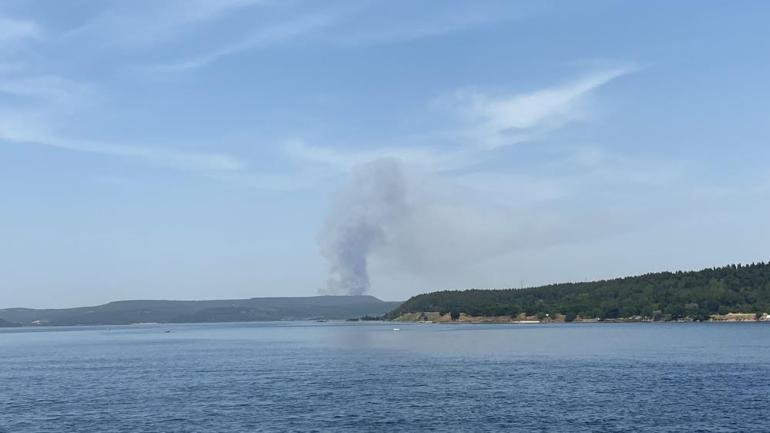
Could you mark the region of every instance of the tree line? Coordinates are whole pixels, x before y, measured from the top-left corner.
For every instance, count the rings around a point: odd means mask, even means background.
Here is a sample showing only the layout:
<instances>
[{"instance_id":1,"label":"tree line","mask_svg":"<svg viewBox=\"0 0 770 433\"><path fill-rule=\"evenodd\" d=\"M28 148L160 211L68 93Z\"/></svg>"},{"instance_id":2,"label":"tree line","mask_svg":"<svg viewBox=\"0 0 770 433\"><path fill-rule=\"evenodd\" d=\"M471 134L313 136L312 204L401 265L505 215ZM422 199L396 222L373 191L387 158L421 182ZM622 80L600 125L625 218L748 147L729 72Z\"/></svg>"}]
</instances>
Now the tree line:
<instances>
[{"instance_id":1,"label":"tree line","mask_svg":"<svg viewBox=\"0 0 770 433\"><path fill-rule=\"evenodd\" d=\"M770 312L770 263L759 262L746 265L739 264L693 271L663 272L601 281L557 284L521 289L439 291L412 297L387 316L394 318L404 313L435 311L455 317L462 313L477 316L525 315L542 317L559 315L570 321L578 317L608 319L625 318L637 316L659 320L674 320L688 318L695 320L707 320L711 315L732 312L759 313Z\"/></svg>"}]
</instances>

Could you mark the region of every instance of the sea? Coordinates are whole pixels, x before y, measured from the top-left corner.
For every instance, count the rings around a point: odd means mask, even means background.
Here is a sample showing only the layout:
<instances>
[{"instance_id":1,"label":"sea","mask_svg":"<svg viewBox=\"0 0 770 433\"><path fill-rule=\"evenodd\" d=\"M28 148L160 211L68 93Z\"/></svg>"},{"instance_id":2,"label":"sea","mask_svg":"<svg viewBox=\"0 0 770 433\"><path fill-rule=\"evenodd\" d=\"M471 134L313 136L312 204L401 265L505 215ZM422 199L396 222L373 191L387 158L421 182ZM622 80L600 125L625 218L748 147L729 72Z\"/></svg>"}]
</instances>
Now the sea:
<instances>
[{"instance_id":1,"label":"sea","mask_svg":"<svg viewBox=\"0 0 770 433\"><path fill-rule=\"evenodd\" d=\"M770 432L770 323L670 323L461 325L330 322L275 322L267 323L159 325L5 329L0 332L0 429L1 433L213 432Z\"/></svg>"}]
</instances>

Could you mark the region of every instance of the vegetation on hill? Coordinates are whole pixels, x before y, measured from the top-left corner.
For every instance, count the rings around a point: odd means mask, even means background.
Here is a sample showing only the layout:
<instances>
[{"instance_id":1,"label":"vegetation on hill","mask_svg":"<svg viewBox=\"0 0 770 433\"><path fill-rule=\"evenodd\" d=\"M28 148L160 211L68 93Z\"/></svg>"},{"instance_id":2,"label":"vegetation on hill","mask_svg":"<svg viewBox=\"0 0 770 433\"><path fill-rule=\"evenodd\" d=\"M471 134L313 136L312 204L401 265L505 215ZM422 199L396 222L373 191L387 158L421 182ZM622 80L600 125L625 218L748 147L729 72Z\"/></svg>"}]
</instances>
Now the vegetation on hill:
<instances>
[{"instance_id":1,"label":"vegetation on hill","mask_svg":"<svg viewBox=\"0 0 770 433\"><path fill-rule=\"evenodd\" d=\"M0 327L3 320L24 325L47 325L51 326L74 325L118 325L140 323L182 323L302 320L320 319L331 320L341 320L369 315L382 315L396 307L398 303L383 301L371 296L318 296L312 297L255 298L247 299L196 301L168 301L156 300L120 301L92 307L83 307L63 309L36 309L16 308L0 310Z\"/></svg>"},{"instance_id":2,"label":"vegetation on hill","mask_svg":"<svg viewBox=\"0 0 770 433\"><path fill-rule=\"evenodd\" d=\"M525 314L529 316L561 315L569 322L577 317L611 319L638 316L656 319L683 319L706 320L713 314L724 314L730 312L742 312L751 313L770 312L770 262L746 265L734 265L688 272L664 272L602 281L558 284L522 289L442 291L414 296L389 314L390 319L405 313L428 312L452 313L453 317L461 313L476 316L497 316Z\"/></svg>"}]
</instances>

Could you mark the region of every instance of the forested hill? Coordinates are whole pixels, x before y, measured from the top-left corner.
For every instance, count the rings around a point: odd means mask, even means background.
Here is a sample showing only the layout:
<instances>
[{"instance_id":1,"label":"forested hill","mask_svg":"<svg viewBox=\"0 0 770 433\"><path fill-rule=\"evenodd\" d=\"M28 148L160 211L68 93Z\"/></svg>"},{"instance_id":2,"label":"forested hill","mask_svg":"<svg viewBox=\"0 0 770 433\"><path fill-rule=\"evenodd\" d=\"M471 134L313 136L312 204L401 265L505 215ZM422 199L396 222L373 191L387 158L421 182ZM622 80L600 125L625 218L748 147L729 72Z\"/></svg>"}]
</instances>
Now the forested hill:
<instances>
[{"instance_id":1,"label":"forested hill","mask_svg":"<svg viewBox=\"0 0 770 433\"><path fill-rule=\"evenodd\" d=\"M27 325L116 325L154 322L159 323L245 322L254 321L305 320L319 319L340 320L365 316L380 316L396 307L398 303L386 302L371 296L318 296L312 297L257 298L245 299L197 301L170 301L152 300L118 301L98 306L61 309L32 309L22 308L0 309L0 326Z\"/></svg>"},{"instance_id":2,"label":"forested hill","mask_svg":"<svg viewBox=\"0 0 770 433\"><path fill-rule=\"evenodd\" d=\"M673 319L690 318L698 320L706 319L713 314L725 314L729 312L742 312L749 313L770 312L770 262L747 265L736 265L686 272L664 272L602 281L558 284L522 289L441 291L414 296L388 315L393 319L405 313L430 312L450 313L454 316L463 313L474 316L515 316L523 313L528 316L563 315L567 321L574 320L575 316L607 319L636 317Z\"/></svg>"}]
</instances>

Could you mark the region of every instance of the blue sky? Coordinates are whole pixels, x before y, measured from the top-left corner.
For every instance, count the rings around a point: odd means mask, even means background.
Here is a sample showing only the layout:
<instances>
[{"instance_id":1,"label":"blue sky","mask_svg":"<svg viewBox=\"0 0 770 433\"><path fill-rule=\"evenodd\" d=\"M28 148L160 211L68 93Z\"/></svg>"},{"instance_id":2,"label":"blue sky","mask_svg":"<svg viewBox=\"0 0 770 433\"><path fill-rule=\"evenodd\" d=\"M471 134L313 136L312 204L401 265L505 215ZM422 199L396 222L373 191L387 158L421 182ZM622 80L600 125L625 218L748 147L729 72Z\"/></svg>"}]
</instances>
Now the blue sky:
<instances>
[{"instance_id":1,"label":"blue sky","mask_svg":"<svg viewBox=\"0 0 770 433\"><path fill-rule=\"evenodd\" d=\"M359 235L351 227L372 229L360 250L374 296L395 300L428 290L476 287L511 287L766 260L770 137L769 34L765 29L770 10L766 2L516 2L280 1L262 0L66 1L0 1L0 306L68 306L131 298L187 299L340 293L340 260L349 258L338 247Z\"/></svg>"}]
</instances>

